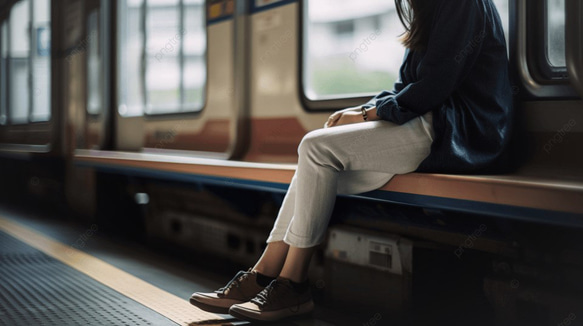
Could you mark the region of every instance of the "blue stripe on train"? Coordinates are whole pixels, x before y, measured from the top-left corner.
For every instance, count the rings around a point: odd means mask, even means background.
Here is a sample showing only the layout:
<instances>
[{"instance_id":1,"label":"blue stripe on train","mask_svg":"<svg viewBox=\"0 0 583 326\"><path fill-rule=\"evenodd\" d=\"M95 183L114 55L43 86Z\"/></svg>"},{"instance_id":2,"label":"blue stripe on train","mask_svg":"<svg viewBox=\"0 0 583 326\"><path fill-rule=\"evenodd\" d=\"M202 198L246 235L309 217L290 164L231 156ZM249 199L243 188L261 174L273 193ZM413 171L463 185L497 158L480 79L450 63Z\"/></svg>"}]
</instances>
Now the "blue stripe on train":
<instances>
[{"instance_id":1,"label":"blue stripe on train","mask_svg":"<svg viewBox=\"0 0 583 326\"><path fill-rule=\"evenodd\" d=\"M233 19L233 15L226 15L213 19L211 19L207 20L207 26L210 25L218 23L229 20Z\"/></svg>"},{"instance_id":2,"label":"blue stripe on train","mask_svg":"<svg viewBox=\"0 0 583 326\"><path fill-rule=\"evenodd\" d=\"M254 1L250 1L247 10L248 13L251 14L272 9L278 7L286 5L292 3L298 2L298 0L281 0L267 5L261 6L257 6ZM210 25L233 19L234 16L232 15L227 15L219 17L214 19L210 19L206 21L207 26Z\"/></svg>"}]
</instances>

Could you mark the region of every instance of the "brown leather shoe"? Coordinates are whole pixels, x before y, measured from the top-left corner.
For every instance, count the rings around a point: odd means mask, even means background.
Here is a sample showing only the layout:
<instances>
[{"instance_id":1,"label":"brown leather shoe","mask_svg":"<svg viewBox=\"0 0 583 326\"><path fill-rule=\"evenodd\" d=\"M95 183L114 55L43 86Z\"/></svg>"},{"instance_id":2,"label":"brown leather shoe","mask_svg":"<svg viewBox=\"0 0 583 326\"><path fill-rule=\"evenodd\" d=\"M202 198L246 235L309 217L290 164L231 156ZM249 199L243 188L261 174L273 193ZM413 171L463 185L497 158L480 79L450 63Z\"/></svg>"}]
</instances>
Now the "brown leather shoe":
<instances>
[{"instance_id":1,"label":"brown leather shoe","mask_svg":"<svg viewBox=\"0 0 583 326\"><path fill-rule=\"evenodd\" d=\"M257 295L257 294L265 288L257 284L257 272L250 269L247 271L239 271L232 280L227 283L227 285L211 293L194 292L190 298L190 303L200 308L201 309L209 312L227 314L230 308L233 304L242 303L248 301Z\"/></svg>"},{"instance_id":2,"label":"brown leather shoe","mask_svg":"<svg viewBox=\"0 0 583 326\"><path fill-rule=\"evenodd\" d=\"M237 318L250 321L275 321L290 317L294 317L310 313L315 309L310 290L308 289L302 293L298 293L292 286L289 280L282 278L278 278L274 280L254 298L248 302L232 305L228 313Z\"/></svg>"}]
</instances>

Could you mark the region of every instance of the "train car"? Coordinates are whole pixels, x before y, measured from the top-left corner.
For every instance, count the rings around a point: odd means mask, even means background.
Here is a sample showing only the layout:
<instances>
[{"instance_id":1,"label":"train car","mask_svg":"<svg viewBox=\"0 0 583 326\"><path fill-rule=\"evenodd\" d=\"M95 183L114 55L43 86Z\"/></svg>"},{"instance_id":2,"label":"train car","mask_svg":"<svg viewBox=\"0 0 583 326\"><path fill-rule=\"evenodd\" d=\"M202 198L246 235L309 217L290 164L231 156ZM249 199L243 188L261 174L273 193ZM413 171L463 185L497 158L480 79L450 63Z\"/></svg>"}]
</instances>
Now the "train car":
<instances>
[{"instance_id":1,"label":"train car","mask_svg":"<svg viewBox=\"0 0 583 326\"><path fill-rule=\"evenodd\" d=\"M401 38L406 33L393 0L0 0L0 317L1 325L171 325L237 325L250 324L229 314L207 312L188 303L191 292L215 290L239 270L247 270L260 256L298 165L298 146L307 133L321 128L331 114L344 108L361 106L381 91L394 87L406 51ZM494 3L500 16L507 45L515 126L507 170L494 173L453 174L415 172L397 175L376 190L352 195L338 195L324 242L316 247L307 276L315 306L314 314L273 323L283 325L578 325L583 317L583 78L583 2L579 0L456 0ZM480 34L457 55L461 58L479 50Z\"/></svg>"}]
</instances>

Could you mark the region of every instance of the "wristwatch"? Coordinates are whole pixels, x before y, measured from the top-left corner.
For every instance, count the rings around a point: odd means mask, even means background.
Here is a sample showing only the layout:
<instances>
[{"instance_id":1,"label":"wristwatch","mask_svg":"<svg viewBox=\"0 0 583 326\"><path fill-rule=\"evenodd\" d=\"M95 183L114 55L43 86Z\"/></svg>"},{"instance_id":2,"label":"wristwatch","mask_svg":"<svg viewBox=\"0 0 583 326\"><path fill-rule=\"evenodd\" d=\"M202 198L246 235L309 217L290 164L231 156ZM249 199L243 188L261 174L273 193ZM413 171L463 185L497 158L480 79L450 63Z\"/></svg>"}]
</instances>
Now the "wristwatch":
<instances>
[{"instance_id":1,"label":"wristwatch","mask_svg":"<svg viewBox=\"0 0 583 326\"><path fill-rule=\"evenodd\" d=\"M368 117L368 115L365 107L363 106L361 106L361 109L364 121L367 121Z\"/></svg>"}]
</instances>

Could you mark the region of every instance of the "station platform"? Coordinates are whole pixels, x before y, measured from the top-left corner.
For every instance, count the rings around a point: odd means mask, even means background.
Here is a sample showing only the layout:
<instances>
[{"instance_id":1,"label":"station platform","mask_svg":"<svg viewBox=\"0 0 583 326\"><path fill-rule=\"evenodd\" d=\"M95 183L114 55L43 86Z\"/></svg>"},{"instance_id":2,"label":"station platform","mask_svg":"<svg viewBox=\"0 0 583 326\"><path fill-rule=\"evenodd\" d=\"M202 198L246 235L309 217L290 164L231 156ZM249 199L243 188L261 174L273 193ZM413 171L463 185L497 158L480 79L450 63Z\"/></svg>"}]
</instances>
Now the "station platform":
<instances>
[{"instance_id":1,"label":"station platform","mask_svg":"<svg viewBox=\"0 0 583 326\"><path fill-rule=\"evenodd\" d=\"M179 254L155 248L119 235L112 235L95 224L87 226L66 221L50 214L31 213L0 206L0 325L250 325L229 315L207 313L189 304L188 299L193 291L211 291L224 285L240 267L218 259L203 263L204 256L185 259ZM317 307L315 312L308 317L273 323L279 325L358 325L360 320L340 311L332 311L327 308Z\"/></svg>"}]
</instances>

